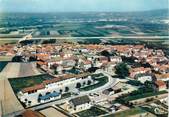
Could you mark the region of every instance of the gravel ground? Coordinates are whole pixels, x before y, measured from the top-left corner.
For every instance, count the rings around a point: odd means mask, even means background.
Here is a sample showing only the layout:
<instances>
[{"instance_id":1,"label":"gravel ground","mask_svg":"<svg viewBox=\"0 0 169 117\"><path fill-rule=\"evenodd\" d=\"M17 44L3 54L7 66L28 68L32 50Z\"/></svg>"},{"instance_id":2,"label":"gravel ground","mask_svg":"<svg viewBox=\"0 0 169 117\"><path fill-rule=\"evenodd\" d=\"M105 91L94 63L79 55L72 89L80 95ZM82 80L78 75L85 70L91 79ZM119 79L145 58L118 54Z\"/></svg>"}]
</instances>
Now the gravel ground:
<instances>
[{"instance_id":1,"label":"gravel ground","mask_svg":"<svg viewBox=\"0 0 169 117\"><path fill-rule=\"evenodd\" d=\"M1 73L2 74L6 76L6 78L12 78L23 77L37 75L41 74L36 68L36 64L32 62L33 63L17 63L13 62L15 63L8 63Z\"/></svg>"},{"instance_id":2,"label":"gravel ground","mask_svg":"<svg viewBox=\"0 0 169 117\"><path fill-rule=\"evenodd\" d=\"M24 109L23 107L18 100L15 95L8 80L9 78L13 78L29 76L41 74L36 68L36 64L34 63L17 63L13 62L15 63L8 63L5 68L4 68L2 72L0 72L0 104L1 108L0 110L0 114L6 115L12 113L23 110Z\"/></svg>"}]
</instances>

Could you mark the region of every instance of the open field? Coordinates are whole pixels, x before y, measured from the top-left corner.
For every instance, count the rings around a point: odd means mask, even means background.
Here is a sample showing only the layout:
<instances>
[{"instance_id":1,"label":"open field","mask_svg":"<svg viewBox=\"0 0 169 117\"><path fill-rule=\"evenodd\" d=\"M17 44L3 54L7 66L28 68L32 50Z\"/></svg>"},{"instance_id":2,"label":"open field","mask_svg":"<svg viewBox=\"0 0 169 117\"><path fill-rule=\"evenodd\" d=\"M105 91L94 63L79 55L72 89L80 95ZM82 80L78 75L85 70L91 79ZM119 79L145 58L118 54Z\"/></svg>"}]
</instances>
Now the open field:
<instances>
[{"instance_id":1,"label":"open field","mask_svg":"<svg viewBox=\"0 0 169 117\"><path fill-rule=\"evenodd\" d=\"M41 72L38 72L40 71L36 68L36 64L32 62L33 63L23 63L13 62L9 62L2 71L1 74L2 74L8 78L16 78L21 77L32 76L41 74Z\"/></svg>"},{"instance_id":2,"label":"open field","mask_svg":"<svg viewBox=\"0 0 169 117\"><path fill-rule=\"evenodd\" d=\"M52 107L50 107L45 109L44 109L39 112L41 113L47 117L57 117L55 116L60 117L69 117L59 111Z\"/></svg>"},{"instance_id":3,"label":"open field","mask_svg":"<svg viewBox=\"0 0 169 117\"><path fill-rule=\"evenodd\" d=\"M11 79L9 79L9 81L15 93L16 93L22 89L27 87L34 86L34 85L42 83L44 80L53 79L51 78L53 77L46 74L42 74L44 75L31 76L27 77L23 77Z\"/></svg>"},{"instance_id":4,"label":"open field","mask_svg":"<svg viewBox=\"0 0 169 117\"><path fill-rule=\"evenodd\" d=\"M0 38L0 45L6 44L6 43L10 44L14 44L17 43L17 40L11 40L13 39L10 40L2 38Z\"/></svg>"},{"instance_id":5,"label":"open field","mask_svg":"<svg viewBox=\"0 0 169 117\"><path fill-rule=\"evenodd\" d=\"M3 115L7 115L11 113L17 112L18 111L22 111L24 109L22 105L20 103L16 97L10 84L7 78L1 74L0 75L0 100L2 108L2 110L0 110L2 114Z\"/></svg>"},{"instance_id":6,"label":"open field","mask_svg":"<svg viewBox=\"0 0 169 117\"><path fill-rule=\"evenodd\" d=\"M0 56L0 62L3 61L11 61L13 57L14 56Z\"/></svg>"}]
</instances>

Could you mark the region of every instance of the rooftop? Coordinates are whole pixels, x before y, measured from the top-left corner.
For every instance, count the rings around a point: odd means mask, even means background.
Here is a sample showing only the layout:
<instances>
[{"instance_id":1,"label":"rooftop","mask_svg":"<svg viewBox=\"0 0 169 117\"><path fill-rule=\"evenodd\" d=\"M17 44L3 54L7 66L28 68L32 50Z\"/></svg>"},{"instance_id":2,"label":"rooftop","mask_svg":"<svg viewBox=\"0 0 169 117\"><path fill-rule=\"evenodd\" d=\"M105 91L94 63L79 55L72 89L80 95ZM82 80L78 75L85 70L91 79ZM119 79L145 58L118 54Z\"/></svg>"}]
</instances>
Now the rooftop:
<instances>
[{"instance_id":1,"label":"rooftop","mask_svg":"<svg viewBox=\"0 0 169 117\"><path fill-rule=\"evenodd\" d=\"M86 95L84 96L78 97L70 100L70 102L72 102L74 106L83 105L81 104L89 103L91 101L89 97Z\"/></svg>"}]
</instances>

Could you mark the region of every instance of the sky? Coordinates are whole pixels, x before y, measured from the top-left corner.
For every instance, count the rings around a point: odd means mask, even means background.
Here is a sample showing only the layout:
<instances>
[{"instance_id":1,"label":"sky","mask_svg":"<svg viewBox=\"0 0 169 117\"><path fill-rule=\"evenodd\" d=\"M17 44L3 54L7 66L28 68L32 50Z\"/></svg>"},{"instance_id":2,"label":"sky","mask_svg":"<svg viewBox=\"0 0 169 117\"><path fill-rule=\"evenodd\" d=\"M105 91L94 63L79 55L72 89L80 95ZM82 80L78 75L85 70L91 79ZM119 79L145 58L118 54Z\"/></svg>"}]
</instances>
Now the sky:
<instances>
[{"instance_id":1,"label":"sky","mask_svg":"<svg viewBox=\"0 0 169 117\"><path fill-rule=\"evenodd\" d=\"M169 0L0 0L0 12L72 12L91 11L99 11L97 12L104 11L113 11L117 12L130 11L142 11L158 9L164 9L169 7L169 3L168 2Z\"/></svg>"}]
</instances>

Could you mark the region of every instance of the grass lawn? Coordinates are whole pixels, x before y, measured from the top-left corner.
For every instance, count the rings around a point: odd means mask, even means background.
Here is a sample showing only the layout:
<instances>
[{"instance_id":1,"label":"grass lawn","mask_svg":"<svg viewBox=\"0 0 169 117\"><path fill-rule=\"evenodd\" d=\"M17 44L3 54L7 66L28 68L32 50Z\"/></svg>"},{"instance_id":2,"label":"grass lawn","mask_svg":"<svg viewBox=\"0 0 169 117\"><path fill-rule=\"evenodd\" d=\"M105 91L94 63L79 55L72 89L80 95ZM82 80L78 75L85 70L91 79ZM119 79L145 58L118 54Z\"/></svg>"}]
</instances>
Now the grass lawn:
<instances>
[{"instance_id":1,"label":"grass lawn","mask_svg":"<svg viewBox=\"0 0 169 117\"><path fill-rule=\"evenodd\" d=\"M1 61L0 62L0 73L8 63L9 62Z\"/></svg>"},{"instance_id":2,"label":"grass lawn","mask_svg":"<svg viewBox=\"0 0 169 117\"><path fill-rule=\"evenodd\" d=\"M145 87L143 88L139 88L138 90L134 91L129 94L124 95L118 98L117 97L117 101L119 101L121 103L125 103L125 104L130 101L137 100L138 99L145 98L153 96L157 96L158 95L167 93L167 91L163 90L165 91L162 91L154 92L152 88Z\"/></svg>"},{"instance_id":3,"label":"grass lawn","mask_svg":"<svg viewBox=\"0 0 169 117\"><path fill-rule=\"evenodd\" d=\"M97 74L92 74L91 76L95 78L96 77L105 76L101 73Z\"/></svg>"},{"instance_id":4,"label":"grass lawn","mask_svg":"<svg viewBox=\"0 0 169 117\"><path fill-rule=\"evenodd\" d=\"M53 77L47 74L42 74L44 75L39 75L35 76L25 77L19 78L9 79L9 81L15 93L16 93L24 88L36 85L36 84L40 84L41 83L45 80L49 79L53 79L51 78Z\"/></svg>"},{"instance_id":5,"label":"grass lawn","mask_svg":"<svg viewBox=\"0 0 169 117\"><path fill-rule=\"evenodd\" d=\"M79 89L82 91L87 91L100 87L104 85L108 82L108 77L105 76L97 79L94 79L99 82L93 85L87 86Z\"/></svg>"},{"instance_id":6,"label":"grass lawn","mask_svg":"<svg viewBox=\"0 0 169 117\"><path fill-rule=\"evenodd\" d=\"M105 116L103 117L127 117L138 114L145 113L146 111L138 107L128 110L120 112L117 112L117 113Z\"/></svg>"},{"instance_id":7,"label":"grass lawn","mask_svg":"<svg viewBox=\"0 0 169 117\"><path fill-rule=\"evenodd\" d=\"M128 96L123 100L129 101L143 98L147 97L154 96L162 94L167 93L167 91L160 91L158 92L151 92L137 95L133 96Z\"/></svg>"},{"instance_id":8,"label":"grass lawn","mask_svg":"<svg viewBox=\"0 0 169 117\"><path fill-rule=\"evenodd\" d=\"M76 113L78 116L83 117L95 117L108 113L96 107L91 107L90 109L82 111L78 113Z\"/></svg>"},{"instance_id":9,"label":"grass lawn","mask_svg":"<svg viewBox=\"0 0 169 117\"><path fill-rule=\"evenodd\" d=\"M65 93L61 95L61 99L65 99L66 98L71 97L71 93L69 92L70 93Z\"/></svg>"}]
</instances>

